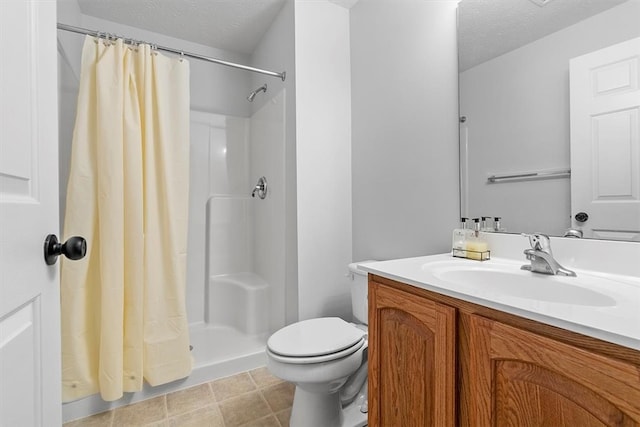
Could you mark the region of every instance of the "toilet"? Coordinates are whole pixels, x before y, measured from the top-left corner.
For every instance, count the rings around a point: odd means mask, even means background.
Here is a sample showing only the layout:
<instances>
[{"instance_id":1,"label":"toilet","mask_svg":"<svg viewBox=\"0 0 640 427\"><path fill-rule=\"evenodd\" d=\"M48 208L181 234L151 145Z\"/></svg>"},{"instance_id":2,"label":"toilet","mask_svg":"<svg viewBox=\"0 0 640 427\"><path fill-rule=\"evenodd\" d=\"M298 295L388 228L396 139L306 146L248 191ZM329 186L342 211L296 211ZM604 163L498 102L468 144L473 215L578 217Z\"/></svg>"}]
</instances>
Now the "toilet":
<instances>
[{"instance_id":1,"label":"toilet","mask_svg":"<svg viewBox=\"0 0 640 427\"><path fill-rule=\"evenodd\" d=\"M352 312L355 324L336 317L327 317L304 320L287 326L277 331L267 341L267 366L273 375L296 385L290 423L290 427L361 427L367 425L367 361L368 339L367 331L368 317L367 295L368 295L367 273L358 267L372 261L349 264L351 283Z\"/></svg>"}]
</instances>

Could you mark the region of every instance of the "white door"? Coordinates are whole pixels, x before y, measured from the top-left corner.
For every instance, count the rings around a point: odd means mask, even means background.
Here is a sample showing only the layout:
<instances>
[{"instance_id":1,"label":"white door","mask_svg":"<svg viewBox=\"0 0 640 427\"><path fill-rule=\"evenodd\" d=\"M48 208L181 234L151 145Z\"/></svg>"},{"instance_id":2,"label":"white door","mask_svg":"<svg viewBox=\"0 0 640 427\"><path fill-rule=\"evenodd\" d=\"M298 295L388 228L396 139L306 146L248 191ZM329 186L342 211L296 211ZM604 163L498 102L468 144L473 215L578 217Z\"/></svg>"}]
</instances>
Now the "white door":
<instances>
[{"instance_id":1,"label":"white door","mask_svg":"<svg viewBox=\"0 0 640 427\"><path fill-rule=\"evenodd\" d=\"M640 241L640 136L639 132L640 94L640 37L575 58L570 61L571 167L571 208L573 227L582 229L585 237Z\"/></svg>"},{"instance_id":2,"label":"white door","mask_svg":"<svg viewBox=\"0 0 640 427\"><path fill-rule=\"evenodd\" d=\"M56 27L56 2L48 0L0 0L0 137L0 426L57 426L61 425L59 294L58 265L46 266L43 256L43 242L48 233L58 233L57 102Z\"/></svg>"}]
</instances>

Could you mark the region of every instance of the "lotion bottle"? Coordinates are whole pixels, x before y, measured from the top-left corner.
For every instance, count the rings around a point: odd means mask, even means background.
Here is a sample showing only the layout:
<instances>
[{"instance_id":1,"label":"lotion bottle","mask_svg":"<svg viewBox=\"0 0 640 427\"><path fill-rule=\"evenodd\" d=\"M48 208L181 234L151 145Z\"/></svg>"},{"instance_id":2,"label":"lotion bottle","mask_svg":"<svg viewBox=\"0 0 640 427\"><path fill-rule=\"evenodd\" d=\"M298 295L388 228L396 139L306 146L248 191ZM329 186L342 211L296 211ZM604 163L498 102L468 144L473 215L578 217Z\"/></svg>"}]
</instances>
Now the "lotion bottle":
<instances>
[{"instance_id":1,"label":"lotion bottle","mask_svg":"<svg viewBox=\"0 0 640 427\"><path fill-rule=\"evenodd\" d=\"M489 255L488 246L487 242L484 240L480 234L480 218L474 218L474 228L472 234L467 238L465 247L467 251L466 256L467 258L477 260L485 260L489 259Z\"/></svg>"}]
</instances>

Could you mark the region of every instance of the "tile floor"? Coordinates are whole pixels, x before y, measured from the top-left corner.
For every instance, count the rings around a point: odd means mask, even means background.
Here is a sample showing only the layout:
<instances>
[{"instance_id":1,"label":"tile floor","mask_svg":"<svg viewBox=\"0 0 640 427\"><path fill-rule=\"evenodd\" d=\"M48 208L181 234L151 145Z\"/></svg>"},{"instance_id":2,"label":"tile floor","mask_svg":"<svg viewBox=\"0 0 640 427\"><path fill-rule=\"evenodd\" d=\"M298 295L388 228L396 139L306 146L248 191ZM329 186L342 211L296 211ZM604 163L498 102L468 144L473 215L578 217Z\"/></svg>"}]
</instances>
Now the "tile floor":
<instances>
[{"instance_id":1,"label":"tile floor","mask_svg":"<svg viewBox=\"0 0 640 427\"><path fill-rule=\"evenodd\" d=\"M273 376L264 367L171 393L64 424L64 427L110 427L133 426L158 427L206 427L288 427L294 391L294 386Z\"/></svg>"}]
</instances>

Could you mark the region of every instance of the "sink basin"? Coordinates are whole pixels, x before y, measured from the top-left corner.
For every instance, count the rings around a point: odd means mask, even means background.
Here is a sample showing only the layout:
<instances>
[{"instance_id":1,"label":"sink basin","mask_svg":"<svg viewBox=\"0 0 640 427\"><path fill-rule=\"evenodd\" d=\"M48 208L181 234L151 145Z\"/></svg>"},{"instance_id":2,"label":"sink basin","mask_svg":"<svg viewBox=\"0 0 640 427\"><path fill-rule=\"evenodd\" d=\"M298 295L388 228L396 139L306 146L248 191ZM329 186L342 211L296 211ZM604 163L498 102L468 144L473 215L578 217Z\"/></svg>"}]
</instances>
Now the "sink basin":
<instances>
[{"instance_id":1,"label":"sink basin","mask_svg":"<svg viewBox=\"0 0 640 427\"><path fill-rule=\"evenodd\" d=\"M506 264L471 266L473 265L446 262L442 263L436 263L424 264L423 270L429 272L442 281L466 288L471 287L493 296L502 296L553 303L598 307L616 306L617 302L613 297L592 288L602 287L607 282L615 282L605 278L582 274L577 277L569 277L546 275L520 270L518 265Z\"/></svg>"}]
</instances>

